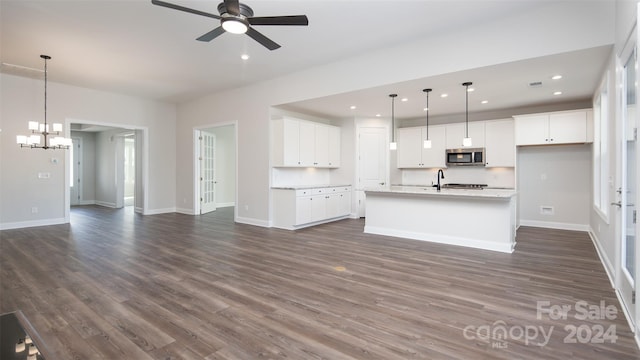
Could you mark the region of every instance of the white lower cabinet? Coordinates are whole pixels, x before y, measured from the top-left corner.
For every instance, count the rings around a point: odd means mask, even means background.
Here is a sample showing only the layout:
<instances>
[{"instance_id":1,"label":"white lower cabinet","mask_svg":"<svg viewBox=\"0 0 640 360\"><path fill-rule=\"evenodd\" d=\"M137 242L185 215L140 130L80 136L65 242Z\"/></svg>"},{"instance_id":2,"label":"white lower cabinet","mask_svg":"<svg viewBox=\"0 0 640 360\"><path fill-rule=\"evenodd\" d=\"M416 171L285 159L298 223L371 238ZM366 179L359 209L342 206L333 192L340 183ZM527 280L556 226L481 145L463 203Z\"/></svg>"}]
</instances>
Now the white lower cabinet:
<instances>
[{"instance_id":1,"label":"white lower cabinet","mask_svg":"<svg viewBox=\"0 0 640 360\"><path fill-rule=\"evenodd\" d=\"M351 186L335 186L331 187L324 187L304 189L273 189L273 227L292 230L344 218L350 215L351 209Z\"/></svg>"}]
</instances>

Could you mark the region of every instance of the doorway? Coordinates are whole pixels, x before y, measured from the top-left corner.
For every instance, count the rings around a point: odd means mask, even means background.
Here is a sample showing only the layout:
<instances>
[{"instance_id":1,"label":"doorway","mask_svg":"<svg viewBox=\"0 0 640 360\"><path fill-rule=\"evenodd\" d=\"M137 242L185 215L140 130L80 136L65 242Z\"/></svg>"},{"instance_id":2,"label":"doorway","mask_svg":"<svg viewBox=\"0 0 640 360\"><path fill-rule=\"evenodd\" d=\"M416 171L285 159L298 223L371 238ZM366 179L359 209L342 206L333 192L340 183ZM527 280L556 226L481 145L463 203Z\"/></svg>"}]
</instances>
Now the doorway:
<instances>
[{"instance_id":1,"label":"doorway","mask_svg":"<svg viewBox=\"0 0 640 360\"><path fill-rule=\"evenodd\" d=\"M74 143L73 150L67 152L68 157L65 166L66 197L65 212L65 221L70 222L70 205L99 205L113 208L130 207L134 209L130 213L138 212L144 214L148 213L148 201L146 194L148 169L145 165L148 160L148 132L146 128L131 126L124 127L109 124L67 120L67 126L70 130L70 136Z\"/></svg>"},{"instance_id":2,"label":"doorway","mask_svg":"<svg viewBox=\"0 0 640 360\"><path fill-rule=\"evenodd\" d=\"M236 192L237 166L236 160L237 146L236 123L228 123L219 125L212 125L204 128L194 129L194 214L198 215L208 213L223 207L230 207L235 206L237 196Z\"/></svg>"}]
</instances>

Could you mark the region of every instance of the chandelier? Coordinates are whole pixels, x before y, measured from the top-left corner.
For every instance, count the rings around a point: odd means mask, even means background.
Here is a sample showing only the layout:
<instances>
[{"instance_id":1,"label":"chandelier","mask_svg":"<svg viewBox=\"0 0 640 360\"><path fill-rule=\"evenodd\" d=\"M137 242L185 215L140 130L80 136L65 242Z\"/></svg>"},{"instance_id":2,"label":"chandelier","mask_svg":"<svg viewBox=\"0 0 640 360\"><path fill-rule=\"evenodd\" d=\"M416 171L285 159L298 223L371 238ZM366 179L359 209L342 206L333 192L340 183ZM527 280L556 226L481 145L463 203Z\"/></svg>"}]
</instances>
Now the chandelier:
<instances>
[{"instance_id":1,"label":"chandelier","mask_svg":"<svg viewBox=\"0 0 640 360\"><path fill-rule=\"evenodd\" d=\"M40 123L36 121L28 121L28 128L31 132L31 135L17 135L17 144L21 147L48 149L68 149L71 145L73 141L69 138L65 138L58 135L63 131L62 124L53 122L51 130L47 121L47 60L51 60L51 57L47 55L39 55L44 61L44 122Z\"/></svg>"}]
</instances>

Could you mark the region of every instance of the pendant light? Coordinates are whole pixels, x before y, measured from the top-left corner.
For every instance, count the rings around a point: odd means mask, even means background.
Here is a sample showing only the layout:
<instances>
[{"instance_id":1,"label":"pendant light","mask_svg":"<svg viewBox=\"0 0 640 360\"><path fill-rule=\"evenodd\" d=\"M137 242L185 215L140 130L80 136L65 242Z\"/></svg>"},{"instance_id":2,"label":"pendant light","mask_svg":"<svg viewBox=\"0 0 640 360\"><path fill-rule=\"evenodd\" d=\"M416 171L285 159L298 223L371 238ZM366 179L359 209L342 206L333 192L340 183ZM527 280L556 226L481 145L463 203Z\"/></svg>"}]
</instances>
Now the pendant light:
<instances>
[{"instance_id":1,"label":"pendant light","mask_svg":"<svg viewBox=\"0 0 640 360\"><path fill-rule=\"evenodd\" d=\"M426 120L426 138L423 143L423 148L428 149L432 148L432 143L430 139L429 138L429 110L430 112L429 105L429 94L432 90L431 88L423 89L423 90L427 95L426 109L427 113Z\"/></svg>"},{"instance_id":2,"label":"pendant light","mask_svg":"<svg viewBox=\"0 0 640 360\"><path fill-rule=\"evenodd\" d=\"M463 139L462 146L464 147L468 147L472 146L472 140L469 136L468 127L468 100L469 86L472 85L472 82L466 82L462 84L462 85L466 87L465 93L466 97L466 110L465 114L466 120L466 125L465 136Z\"/></svg>"},{"instance_id":3,"label":"pendant light","mask_svg":"<svg viewBox=\"0 0 640 360\"><path fill-rule=\"evenodd\" d=\"M47 120L47 60L51 60L51 57L47 55L39 55L44 61L44 123L39 123L36 121L28 121L28 129L31 130L31 135L27 136L23 135L18 135L16 139L17 143L21 147L28 147L32 149L36 148L47 149L68 149L72 143L71 139L58 136L54 137L48 137L51 135L59 135L62 130L62 124L53 122L51 132ZM41 146L41 134L42 136L43 143Z\"/></svg>"},{"instance_id":4,"label":"pendant light","mask_svg":"<svg viewBox=\"0 0 640 360\"><path fill-rule=\"evenodd\" d=\"M392 124L391 132L392 130L392 140L389 146L390 150L396 150L397 148L397 144L395 141L395 127L394 110L394 106L395 98L399 95L395 94L390 94L389 97L391 97L392 101L391 116Z\"/></svg>"}]
</instances>

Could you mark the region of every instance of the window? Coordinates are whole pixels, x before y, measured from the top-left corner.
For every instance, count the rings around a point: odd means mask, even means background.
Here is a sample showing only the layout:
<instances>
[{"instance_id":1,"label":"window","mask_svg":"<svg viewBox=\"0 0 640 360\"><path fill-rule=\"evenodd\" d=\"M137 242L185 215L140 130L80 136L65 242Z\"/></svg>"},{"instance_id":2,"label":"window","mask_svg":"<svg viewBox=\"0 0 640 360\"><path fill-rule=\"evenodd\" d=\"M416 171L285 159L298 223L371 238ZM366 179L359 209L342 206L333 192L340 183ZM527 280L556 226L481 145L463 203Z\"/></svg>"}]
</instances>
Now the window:
<instances>
[{"instance_id":1,"label":"window","mask_svg":"<svg viewBox=\"0 0 640 360\"><path fill-rule=\"evenodd\" d=\"M607 71L601 84L598 95L594 98L593 109L594 134L593 151L593 200L596 211L607 221L609 212L609 171L610 171L608 131L609 121L609 98L608 94L609 84L609 72Z\"/></svg>"}]
</instances>

